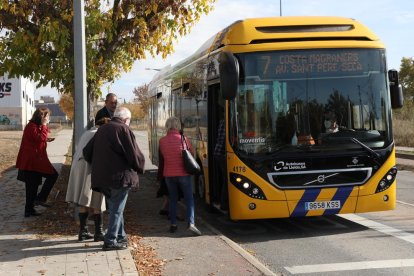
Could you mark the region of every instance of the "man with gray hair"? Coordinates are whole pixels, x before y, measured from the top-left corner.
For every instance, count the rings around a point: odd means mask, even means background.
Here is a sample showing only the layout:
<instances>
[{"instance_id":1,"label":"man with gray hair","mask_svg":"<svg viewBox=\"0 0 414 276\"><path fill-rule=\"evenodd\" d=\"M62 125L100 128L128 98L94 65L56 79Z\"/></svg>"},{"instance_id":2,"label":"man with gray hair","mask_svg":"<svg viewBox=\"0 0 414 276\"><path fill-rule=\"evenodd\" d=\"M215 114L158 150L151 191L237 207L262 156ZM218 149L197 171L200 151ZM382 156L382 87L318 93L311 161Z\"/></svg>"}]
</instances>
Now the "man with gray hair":
<instances>
[{"instance_id":1,"label":"man with gray hair","mask_svg":"<svg viewBox=\"0 0 414 276\"><path fill-rule=\"evenodd\" d=\"M112 250L127 249L127 238L124 227L123 212L127 201L128 193L131 188L138 187L139 181L138 174L143 174L145 159L136 142L135 136L129 127L131 117L131 113L127 107L120 107L115 110L114 115L110 122L100 127L94 137L91 179L93 190L103 193L107 199L109 214L108 228L104 238L103 250L107 251Z\"/></svg>"},{"instance_id":2,"label":"man with gray hair","mask_svg":"<svg viewBox=\"0 0 414 276\"><path fill-rule=\"evenodd\" d=\"M116 94L112 93L108 93L106 96L105 101L105 106L102 107L97 113L95 117L95 125L97 125L98 121L105 117L112 118L114 114L114 112L117 106L117 98Z\"/></svg>"}]
</instances>

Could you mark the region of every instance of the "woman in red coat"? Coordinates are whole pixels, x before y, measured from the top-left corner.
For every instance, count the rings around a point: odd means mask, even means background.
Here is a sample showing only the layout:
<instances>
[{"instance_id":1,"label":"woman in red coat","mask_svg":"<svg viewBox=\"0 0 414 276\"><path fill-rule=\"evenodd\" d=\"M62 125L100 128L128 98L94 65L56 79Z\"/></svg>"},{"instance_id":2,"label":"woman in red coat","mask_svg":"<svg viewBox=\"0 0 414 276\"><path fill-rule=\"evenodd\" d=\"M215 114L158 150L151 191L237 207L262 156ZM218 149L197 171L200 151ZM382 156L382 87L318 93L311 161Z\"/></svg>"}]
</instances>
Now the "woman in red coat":
<instances>
[{"instance_id":1,"label":"woman in red coat","mask_svg":"<svg viewBox=\"0 0 414 276\"><path fill-rule=\"evenodd\" d=\"M16 163L16 168L19 169L17 179L24 182L25 182L26 194L25 217L36 216L41 215L34 209L34 205L41 205L45 207L50 207L50 205L46 203L47 198L55 183L58 177L58 173L57 172L50 162L46 152L47 142L50 142L54 140L53 138L48 138L49 130L47 126L50 116L50 110L47 108L37 108L28 124L25 127ZM39 195L38 192L38 186L42 184L42 178L46 178Z\"/></svg>"}]
</instances>

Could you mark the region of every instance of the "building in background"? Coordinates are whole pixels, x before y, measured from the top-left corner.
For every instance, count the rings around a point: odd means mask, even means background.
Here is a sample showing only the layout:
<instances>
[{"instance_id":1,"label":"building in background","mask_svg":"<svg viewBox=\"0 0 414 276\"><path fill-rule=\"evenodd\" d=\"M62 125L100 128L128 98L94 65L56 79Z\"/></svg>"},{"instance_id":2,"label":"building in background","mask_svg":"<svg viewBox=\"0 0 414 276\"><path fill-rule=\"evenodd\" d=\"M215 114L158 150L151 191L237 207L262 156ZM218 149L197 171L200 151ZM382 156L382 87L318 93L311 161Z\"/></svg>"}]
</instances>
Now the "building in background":
<instances>
[{"instance_id":1,"label":"building in background","mask_svg":"<svg viewBox=\"0 0 414 276\"><path fill-rule=\"evenodd\" d=\"M47 107L51 111L50 122L51 123L57 123L61 124L62 123L68 123L69 121L67 115L63 112L58 103L55 103L54 98L49 96L43 96L39 99L41 100L36 100L35 107L36 108L43 107Z\"/></svg>"},{"instance_id":2,"label":"building in background","mask_svg":"<svg viewBox=\"0 0 414 276\"><path fill-rule=\"evenodd\" d=\"M35 100L34 102L35 84L30 79L22 78L9 78L8 75L0 76L0 129L8 129L23 130L23 129L31 118L35 110Z\"/></svg>"},{"instance_id":3,"label":"building in background","mask_svg":"<svg viewBox=\"0 0 414 276\"><path fill-rule=\"evenodd\" d=\"M47 103L45 104L55 103L55 101L54 97L50 96L40 96L40 99L39 100L35 100L35 104L40 103Z\"/></svg>"}]
</instances>

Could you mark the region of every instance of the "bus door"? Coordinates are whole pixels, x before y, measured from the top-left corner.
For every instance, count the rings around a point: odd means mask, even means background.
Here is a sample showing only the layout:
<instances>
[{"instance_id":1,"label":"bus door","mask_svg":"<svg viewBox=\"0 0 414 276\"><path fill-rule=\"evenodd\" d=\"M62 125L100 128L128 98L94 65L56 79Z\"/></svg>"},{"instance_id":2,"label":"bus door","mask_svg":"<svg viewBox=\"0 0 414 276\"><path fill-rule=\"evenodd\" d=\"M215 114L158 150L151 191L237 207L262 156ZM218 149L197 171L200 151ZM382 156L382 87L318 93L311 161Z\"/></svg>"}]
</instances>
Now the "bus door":
<instances>
[{"instance_id":1,"label":"bus door","mask_svg":"<svg viewBox=\"0 0 414 276\"><path fill-rule=\"evenodd\" d=\"M222 203L224 196L227 200L227 194L223 194L223 185L227 185L227 183L224 183L224 179L221 175L219 170L219 166L226 168L225 162L218 164L214 157L214 153L218 132L220 120L225 118L225 102L221 95L220 85L219 83L215 83L208 86L208 149L209 183L207 186L207 190L210 197L210 204L218 207Z\"/></svg>"},{"instance_id":2,"label":"bus door","mask_svg":"<svg viewBox=\"0 0 414 276\"><path fill-rule=\"evenodd\" d=\"M157 132L155 131L156 127L157 110L158 106L157 100L155 96L150 100L150 106L151 104L150 111L150 118L149 122L150 126L148 130L149 135L148 133L149 146L150 150L149 153L149 157L152 162L156 164L158 164L158 147Z\"/></svg>"}]
</instances>

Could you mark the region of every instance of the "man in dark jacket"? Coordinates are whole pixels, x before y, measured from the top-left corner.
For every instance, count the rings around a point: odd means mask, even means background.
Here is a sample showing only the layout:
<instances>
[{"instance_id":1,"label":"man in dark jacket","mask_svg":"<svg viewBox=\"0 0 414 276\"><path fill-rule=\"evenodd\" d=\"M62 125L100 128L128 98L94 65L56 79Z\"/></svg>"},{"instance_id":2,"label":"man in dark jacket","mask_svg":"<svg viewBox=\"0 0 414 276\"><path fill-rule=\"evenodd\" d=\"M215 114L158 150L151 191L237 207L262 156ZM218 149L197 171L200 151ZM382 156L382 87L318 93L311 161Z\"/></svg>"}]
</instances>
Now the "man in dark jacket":
<instances>
[{"instance_id":1,"label":"man in dark jacket","mask_svg":"<svg viewBox=\"0 0 414 276\"><path fill-rule=\"evenodd\" d=\"M131 117L131 113L126 107L120 107L115 110L112 120L99 128L94 137L91 182L93 190L101 192L107 197L109 216L108 228L104 238L103 250L118 250L127 248L127 237L124 228L124 224L123 213L130 188L138 187L139 182L138 173L143 175L145 159L136 142L135 137L129 126Z\"/></svg>"},{"instance_id":2,"label":"man in dark jacket","mask_svg":"<svg viewBox=\"0 0 414 276\"><path fill-rule=\"evenodd\" d=\"M96 116L95 117L95 125L97 125L97 122L101 119L105 117L110 118L112 118L115 110L117 106L117 96L113 93L108 93L106 96L105 102L105 106L97 112Z\"/></svg>"}]
</instances>

